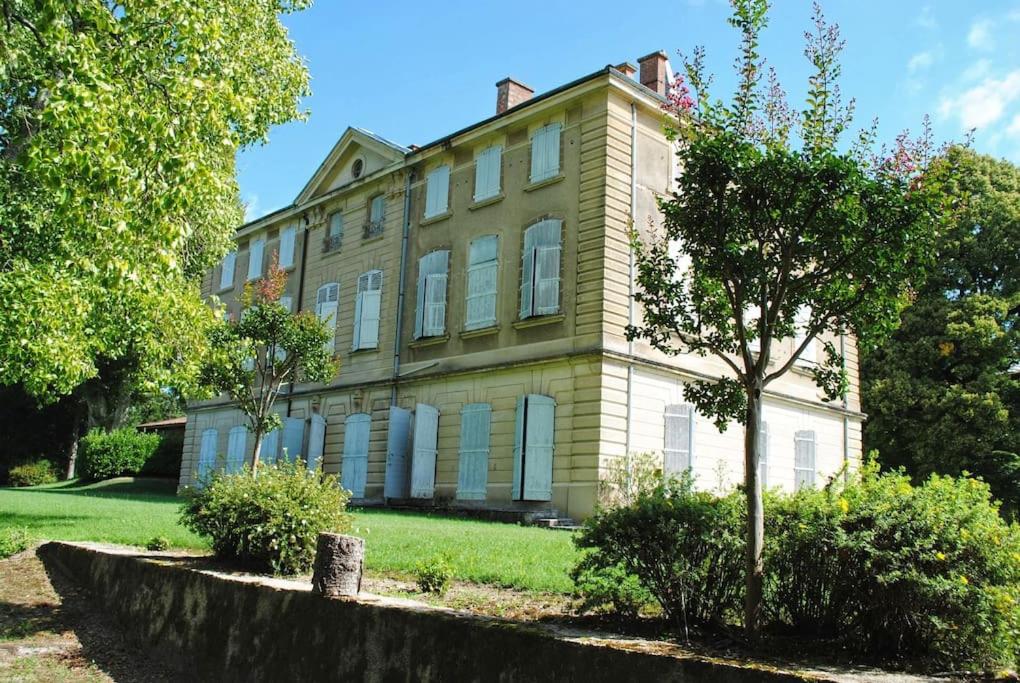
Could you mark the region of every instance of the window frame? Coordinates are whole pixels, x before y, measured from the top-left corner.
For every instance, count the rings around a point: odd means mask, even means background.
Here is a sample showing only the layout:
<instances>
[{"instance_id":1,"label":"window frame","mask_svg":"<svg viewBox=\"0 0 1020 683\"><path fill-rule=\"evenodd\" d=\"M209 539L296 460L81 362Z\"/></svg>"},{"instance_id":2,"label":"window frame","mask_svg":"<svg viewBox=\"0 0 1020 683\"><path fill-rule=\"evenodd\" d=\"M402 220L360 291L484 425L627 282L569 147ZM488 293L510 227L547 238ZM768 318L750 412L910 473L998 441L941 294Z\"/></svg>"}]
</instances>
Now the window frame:
<instances>
[{"instance_id":1,"label":"window frame","mask_svg":"<svg viewBox=\"0 0 1020 683\"><path fill-rule=\"evenodd\" d=\"M499 264L500 248L500 236L496 234L489 234L477 237L470 242L468 248L468 264L465 285L465 315L464 330L470 330L484 329L496 325L498 318ZM472 282L475 276L483 270L491 268L494 272L492 278L492 292L472 293ZM472 309L471 304L474 299L478 299L484 297L491 297L491 317L472 321L471 315ZM474 246L484 240L491 240L495 242L495 248L492 258L475 261Z\"/></svg>"},{"instance_id":2,"label":"window frame","mask_svg":"<svg viewBox=\"0 0 1020 683\"><path fill-rule=\"evenodd\" d=\"M522 258L519 300L519 320L563 313L562 293L563 221L558 218L548 217L532 223L524 232L522 242ZM538 307L537 302L539 291L539 285L554 280L556 283L556 307ZM557 268L555 277L539 277L539 268L541 252L550 252L557 251ZM555 244L538 241L543 230L552 224L556 225L556 236ZM536 236L529 248L529 237L532 233Z\"/></svg>"},{"instance_id":3,"label":"window frame","mask_svg":"<svg viewBox=\"0 0 1020 683\"><path fill-rule=\"evenodd\" d=\"M449 203L450 185L452 170L449 164L443 163L429 170L425 179L425 204L422 219L427 220L441 216L450 211Z\"/></svg>"}]
</instances>

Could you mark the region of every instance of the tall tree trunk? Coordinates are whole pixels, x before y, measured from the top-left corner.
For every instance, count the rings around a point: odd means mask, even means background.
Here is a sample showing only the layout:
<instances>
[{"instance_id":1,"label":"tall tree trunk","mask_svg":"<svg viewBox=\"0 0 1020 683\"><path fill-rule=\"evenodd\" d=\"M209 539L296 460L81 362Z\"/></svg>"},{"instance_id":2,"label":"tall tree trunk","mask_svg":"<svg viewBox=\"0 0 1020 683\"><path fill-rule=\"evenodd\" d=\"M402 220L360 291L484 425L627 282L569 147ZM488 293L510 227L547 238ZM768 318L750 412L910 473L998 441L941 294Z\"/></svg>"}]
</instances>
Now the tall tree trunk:
<instances>
[{"instance_id":1,"label":"tall tree trunk","mask_svg":"<svg viewBox=\"0 0 1020 683\"><path fill-rule=\"evenodd\" d=\"M76 468L80 438L83 432L83 423L86 416L87 410L84 404L79 400L74 402L72 410L72 415L71 424L69 432L69 441L67 453L67 465L65 473L65 480L72 480L76 475Z\"/></svg>"},{"instance_id":2,"label":"tall tree trunk","mask_svg":"<svg viewBox=\"0 0 1020 683\"><path fill-rule=\"evenodd\" d=\"M761 483L759 476L761 415L762 390L759 382L748 393L745 433L745 477L747 520L746 539L746 562L745 629L749 640L756 643L759 633L759 624L763 601L763 581L764 569L763 562L764 520Z\"/></svg>"},{"instance_id":3,"label":"tall tree trunk","mask_svg":"<svg viewBox=\"0 0 1020 683\"><path fill-rule=\"evenodd\" d=\"M257 468L260 460L260 456L263 438L263 434L261 430L256 430L254 434L255 436L255 440L252 459L252 476L253 478L257 476Z\"/></svg>"}]
</instances>

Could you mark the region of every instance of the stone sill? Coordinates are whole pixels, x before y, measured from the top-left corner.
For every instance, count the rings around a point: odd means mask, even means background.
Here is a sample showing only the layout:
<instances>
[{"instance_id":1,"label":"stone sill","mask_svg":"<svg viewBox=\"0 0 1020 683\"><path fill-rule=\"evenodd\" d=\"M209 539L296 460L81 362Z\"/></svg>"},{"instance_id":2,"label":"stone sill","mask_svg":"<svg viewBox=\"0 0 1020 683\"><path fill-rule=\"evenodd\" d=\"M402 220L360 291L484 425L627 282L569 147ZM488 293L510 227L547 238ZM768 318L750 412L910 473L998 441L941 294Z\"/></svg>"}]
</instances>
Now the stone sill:
<instances>
[{"instance_id":1,"label":"stone sill","mask_svg":"<svg viewBox=\"0 0 1020 683\"><path fill-rule=\"evenodd\" d=\"M484 327L461 331L459 336L463 339L471 339L495 334L499 332L500 326L497 324Z\"/></svg>"},{"instance_id":2,"label":"stone sill","mask_svg":"<svg viewBox=\"0 0 1020 683\"><path fill-rule=\"evenodd\" d=\"M541 180L533 182L523 188L525 192L531 192L562 181L565 177L563 173Z\"/></svg>"},{"instance_id":3,"label":"stone sill","mask_svg":"<svg viewBox=\"0 0 1020 683\"><path fill-rule=\"evenodd\" d=\"M443 213L430 217L422 219L419 223L419 227L423 227L444 221L452 216L452 210L448 210Z\"/></svg>"},{"instance_id":4,"label":"stone sill","mask_svg":"<svg viewBox=\"0 0 1020 683\"><path fill-rule=\"evenodd\" d=\"M379 348L377 345L373 347L361 347L354 349L350 350L350 355L362 355L368 353L374 352L378 352Z\"/></svg>"},{"instance_id":5,"label":"stone sill","mask_svg":"<svg viewBox=\"0 0 1020 683\"><path fill-rule=\"evenodd\" d=\"M499 202L505 198L505 194L501 192L499 194L476 201L467 207L471 212Z\"/></svg>"},{"instance_id":6,"label":"stone sill","mask_svg":"<svg viewBox=\"0 0 1020 683\"><path fill-rule=\"evenodd\" d=\"M513 327L518 330L539 326L559 323L565 321L565 313L554 314L530 317L522 320L513 321Z\"/></svg>"},{"instance_id":7,"label":"stone sill","mask_svg":"<svg viewBox=\"0 0 1020 683\"><path fill-rule=\"evenodd\" d=\"M409 344L409 348L416 349L442 344L448 341L450 337L449 333L441 336L429 337L420 339L413 341Z\"/></svg>"}]
</instances>

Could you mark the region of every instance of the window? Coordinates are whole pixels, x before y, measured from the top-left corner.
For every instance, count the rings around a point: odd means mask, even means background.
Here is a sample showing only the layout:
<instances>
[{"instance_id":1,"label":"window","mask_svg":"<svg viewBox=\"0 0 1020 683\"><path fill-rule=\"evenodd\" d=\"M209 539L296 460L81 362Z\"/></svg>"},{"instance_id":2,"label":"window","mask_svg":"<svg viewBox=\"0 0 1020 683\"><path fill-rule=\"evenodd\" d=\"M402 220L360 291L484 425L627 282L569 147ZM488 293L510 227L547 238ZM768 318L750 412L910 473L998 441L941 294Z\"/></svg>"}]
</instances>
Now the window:
<instances>
[{"instance_id":1,"label":"window","mask_svg":"<svg viewBox=\"0 0 1020 683\"><path fill-rule=\"evenodd\" d=\"M358 179L362 175L364 168L364 163L363 159L359 158L354 160L351 169L351 174L354 179Z\"/></svg>"},{"instance_id":2,"label":"window","mask_svg":"<svg viewBox=\"0 0 1020 683\"><path fill-rule=\"evenodd\" d=\"M277 460L279 456L280 444L280 429L276 429L265 434L260 449L260 462L267 464L274 464Z\"/></svg>"},{"instance_id":3,"label":"window","mask_svg":"<svg viewBox=\"0 0 1020 683\"><path fill-rule=\"evenodd\" d=\"M363 498L365 494L371 418L367 413L355 413L345 418L345 429L341 473L341 486L350 491L353 498Z\"/></svg>"},{"instance_id":4,"label":"window","mask_svg":"<svg viewBox=\"0 0 1020 683\"><path fill-rule=\"evenodd\" d=\"M465 329L478 329L495 325L498 266L498 247L499 241L497 235L488 235L472 241L469 248L469 262L467 278L466 317Z\"/></svg>"},{"instance_id":5,"label":"window","mask_svg":"<svg viewBox=\"0 0 1020 683\"><path fill-rule=\"evenodd\" d=\"M283 461L293 462L304 454L303 446L305 431L305 420L298 417L283 417L282 436L283 439L280 457Z\"/></svg>"},{"instance_id":6,"label":"window","mask_svg":"<svg viewBox=\"0 0 1020 683\"><path fill-rule=\"evenodd\" d=\"M353 350L377 348L378 344L380 315L382 270L373 270L359 276L356 295Z\"/></svg>"},{"instance_id":7,"label":"window","mask_svg":"<svg viewBox=\"0 0 1020 683\"><path fill-rule=\"evenodd\" d=\"M285 295L280 297L279 304L289 312L293 312L293 300L291 296Z\"/></svg>"},{"instance_id":8,"label":"window","mask_svg":"<svg viewBox=\"0 0 1020 683\"><path fill-rule=\"evenodd\" d=\"M235 426L229 431L228 445L225 470L227 474L234 474L240 472L243 468L246 457L247 428L244 426Z\"/></svg>"},{"instance_id":9,"label":"window","mask_svg":"<svg viewBox=\"0 0 1020 683\"><path fill-rule=\"evenodd\" d=\"M200 451L197 466L197 470L195 478L196 484L199 488L204 486L213 469L215 468L217 452L218 432L216 429L207 429L202 432Z\"/></svg>"},{"instance_id":10,"label":"window","mask_svg":"<svg viewBox=\"0 0 1020 683\"><path fill-rule=\"evenodd\" d=\"M498 195L501 188L501 165L502 145L493 145L483 150L476 156L474 201L478 202Z\"/></svg>"},{"instance_id":11,"label":"window","mask_svg":"<svg viewBox=\"0 0 1020 683\"><path fill-rule=\"evenodd\" d=\"M768 423L763 420L760 424L760 429L758 434L759 450L759 479L761 483L761 488L764 489L768 486L768 468L770 439L769 434Z\"/></svg>"},{"instance_id":12,"label":"window","mask_svg":"<svg viewBox=\"0 0 1020 683\"><path fill-rule=\"evenodd\" d=\"M336 251L340 249L343 235L343 215L339 210L330 214L328 220L327 234L324 240L323 249L324 252Z\"/></svg>"},{"instance_id":13,"label":"window","mask_svg":"<svg viewBox=\"0 0 1020 683\"><path fill-rule=\"evenodd\" d=\"M279 245L278 266L283 269L287 269L294 266L294 256L297 227L292 225L287 227L281 231Z\"/></svg>"},{"instance_id":14,"label":"window","mask_svg":"<svg viewBox=\"0 0 1020 683\"><path fill-rule=\"evenodd\" d=\"M486 496L488 463L490 444L491 418L491 406L487 403L466 404L461 411L461 423L457 499L466 500L485 500Z\"/></svg>"},{"instance_id":15,"label":"window","mask_svg":"<svg viewBox=\"0 0 1020 683\"><path fill-rule=\"evenodd\" d=\"M794 464L795 486L797 490L806 487L813 487L815 483L815 453L816 447L815 432L811 430L796 431L795 438L795 460Z\"/></svg>"},{"instance_id":16,"label":"window","mask_svg":"<svg viewBox=\"0 0 1020 683\"><path fill-rule=\"evenodd\" d=\"M807 337L812 321L812 309L808 306L802 306L798 308L795 317L795 321L796 329L794 337L794 344L793 351L796 352ZM816 339L812 339L804 348L802 352L795 362L799 365L812 365L816 363L817 356L816 349Z\"/></svg>"},{"instance_id":17,"label":"window","mask_svg":"<svg viewBox=\"0 0 1020 683\"><path fill-rule=\"evenodd\" d=\"M560 260L561 248L560 240L561 228L561 221L553 219L546 219L532 226L525 231L522 261L522 269L520 319L536 316L554 314L559 311Z\"/></svg>"},{"instance_id":18,"label":"window","mask_svg":"<svg viewBox=\"0 0 1020 683\"><path fill-rule=\"evenodd\" d=\"M381 194L375 196L370 200L369 215L369 220L365 227L364 236L366 238L375 237L382 234L385 216L385 196Z\"/></svg>"},{"instance_id":19,"label":"window","mask_svg":"<svg viewBox=\"0 0 1020 683\"><path fill-rule=\"evenodd\" d=\"M247 277L249 281L259 278L262 274L265 242L264 238L260 238L251 241L249 247L249 259Z\"/></svg>"},{"instance_id":20,"label":"window","mask_svg":"<svg viewBox=\"0 0 1020 683\"><path fill-rule=\"evenodd\" d=\"M419 261L419 271L417 291L417 305L415 327L415 338L442 336L445 331L446 293L448 276L449 250L438 250L425 255Z\"/></svg>"},{"instance_id":21,"label":"window","mask_svg":"<svg viewBox=\"0 0 1020 683\"><path fill-rule=\"evenodd\" d=\"M666 406L664 417L664 473L668 475L675 475L691 469L693 462L694 422L694 410L692 404L674 404Z\"/></svg>"},{"instance_id":22,"label":"window","mask_svg":"<svg viewBox=\"0 0 1020 683\"><path fill-rule=\"evenodd\" d=\"M530 394L518 398L516 417L512 499L517 500L551 501L552 474L554 442L555 401L549 396Z\"/></svg>"},{"instance_id":23,"label":"window","mask_svg":"<svg viewBox=\"0 0 1020 683\"><path fill-rule=\"evenodd\" d=\"M234 278L236 259L236 251L230 251L223 259L221 266L219 289L224 290L232 287Z\"/></svg>"},{"instance_id":24,"label":"window","mask_svg":"<svg viewBox=\"0 0 1020 683\"><path fill-rule=\"evenodd\" d=\"M426 178L426 199L424 216L426 219L440 215L446 212L448 208L450 169L449 165L442 165L429 172Z\"/></svg>"},{"instance_id":25,"label":"window","mask_svg":"<svg viewBox=\"0 0 1020 683\"><path fill-rule=\"evenodd\" d=\"M561 125L557 123L552 123L536 130L531 140L531 165L530 182L537 182L559 175L560 170L560 135Z\"/></svg>"},{"instance_id":26,"label":"window","mask_svg":"<svg viewBox=\"0 0 1020 683\"><path fill-rule=\"evenodd\" d=\"M316 307L316 315L322 321L327 323L335 331L337 311L338 309L339 287L337 283L329 283L320 287L317 292ZM335 334L325 343L324 348L331 351L335 350Z\"/></svg>"}]
</instances>

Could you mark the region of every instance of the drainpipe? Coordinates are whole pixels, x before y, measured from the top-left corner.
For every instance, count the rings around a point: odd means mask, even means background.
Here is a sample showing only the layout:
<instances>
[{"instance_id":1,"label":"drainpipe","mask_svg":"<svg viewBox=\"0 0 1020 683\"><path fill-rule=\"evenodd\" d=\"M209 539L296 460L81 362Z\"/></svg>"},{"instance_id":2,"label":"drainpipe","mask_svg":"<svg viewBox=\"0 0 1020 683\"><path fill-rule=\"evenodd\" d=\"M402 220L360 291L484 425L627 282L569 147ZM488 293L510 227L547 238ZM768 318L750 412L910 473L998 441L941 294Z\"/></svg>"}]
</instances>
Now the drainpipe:
<instances>
[{"instance_id":1,"label":"drainpipe","mask_svg":"<svg viewBox=\"0 0 1020 683\"><path fill-rule=\"evenodd\" d=\"M405 298L406 277L405 276L411 217L411 186L414 174L413 169L408 169L405 181L404 216L399 267L398 300L396 315L393 368L393 382L391 390L391 406L397 406L397 383L400 367L400 355L402 336L403 311Z\"/></svg>"},{"instance_id":2,"label":"drainpipe","mask_svg":"<svg viewBox=\"0 0 1020 683\"><path fill-rule=\"evenodd\" d=\"M628 340L628 356L626 398L627 402L626 412L625 453L627 491L630 492L631 475L632 418L633 414L634 344L633 340ZM631 102L631 199L630 203L631 225L632 230L636 228L637 210L637 103ZM629 258L628 267L629 272L628 287L628 324L633 326L635 309L634 295L635 261L633 250L629 249L628 254Z\"/></svg>"},{"instance_id":3,"label":"drainpipe","mask_svg":"<svg viewBox=\"0 0 1020 683\"><path fill-rule=\"evenodd\" d=\"M842 405L844 410L843 419L843 452L844 474L844 480L848 482L849 478L848 466L850 458L849 433L849 418L847 413L848 409L848 392L844 391L842 397ZM840 352L842 368L843 372L846 373L846 341L845 334L840 334Z\"/></svg>"},{"instance_id":4,"label":"drainpipe","mask_svg":"<svg viewBox=\"0 0 1020 683\"><path fill-rule=\"evenodd\" d=\"M310 240L309 221L307 216L307 212L302 212L301 219L304 224L304 237L302 245L298 275L298 285L295 309L299 313L301 310L303 297L305 278L305 271L308 249L308 245ZM286 417L291 417L292 401L291 395L293 390L294 383L292 380L288 385L288 397L287 402Z\"/></svg>"}]
</instances>

